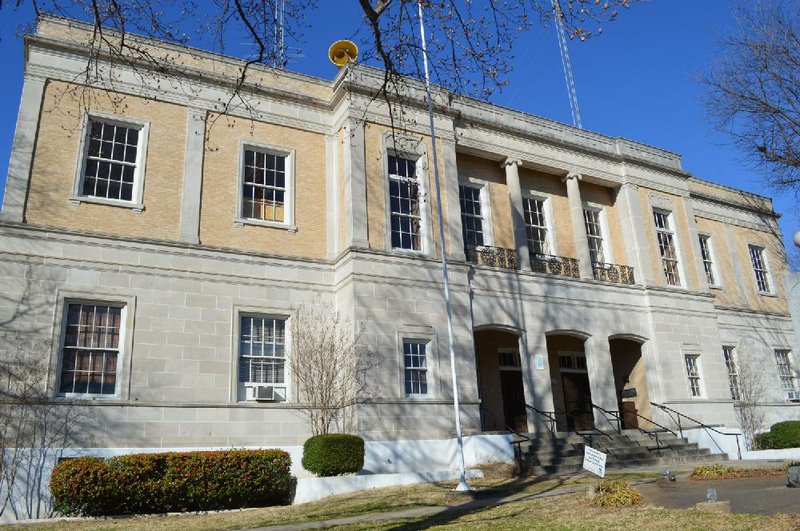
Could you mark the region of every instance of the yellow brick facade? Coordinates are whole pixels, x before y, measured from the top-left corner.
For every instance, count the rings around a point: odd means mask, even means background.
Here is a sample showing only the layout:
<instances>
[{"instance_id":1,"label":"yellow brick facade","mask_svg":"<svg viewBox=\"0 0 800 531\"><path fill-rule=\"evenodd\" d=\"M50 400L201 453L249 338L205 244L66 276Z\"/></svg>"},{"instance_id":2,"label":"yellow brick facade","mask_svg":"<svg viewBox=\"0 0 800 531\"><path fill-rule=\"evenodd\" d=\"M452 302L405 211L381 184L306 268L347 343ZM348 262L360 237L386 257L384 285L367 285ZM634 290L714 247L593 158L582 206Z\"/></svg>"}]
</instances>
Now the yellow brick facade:
<instances>
[{"instance_id":1,"label":"yellow brick facade","mask_svg":"<svg viewBox=\"0 0 800 531\"><path fill-rule=\"evenodd\" d=\"M207 245L306 258L325 259L327 254L326 192L326 144L324 135L261 122L211 114L208 120L205 156L204 160L200 228L200 242ZM244 142L259 146L267 146L294 152L294 217L296 233L285 228L236 223L239 200L240 159Z\"/></svg>"},{"instance_id":2,"label":"yellow brick facade","mask_svg":"<svg viewBox=\"0 0 800 531\"><path fill-rule=\"evenodd\" d=\"M96 91L79 86L51 80L45 88L36 152L32 167L29 193L25 217L27 222L35 225L127 237L166 240L178 240L183 186L184 148L186 139L187 113L184 107L133 96ZM82 164L81 141L84 134L83 123L86 112L99 112L149 124L149 136L143 194L144 211L137 213L127 206L113 206L82 202L77 205L71 203L77 168Z\"/></svg>"}]
</instances>

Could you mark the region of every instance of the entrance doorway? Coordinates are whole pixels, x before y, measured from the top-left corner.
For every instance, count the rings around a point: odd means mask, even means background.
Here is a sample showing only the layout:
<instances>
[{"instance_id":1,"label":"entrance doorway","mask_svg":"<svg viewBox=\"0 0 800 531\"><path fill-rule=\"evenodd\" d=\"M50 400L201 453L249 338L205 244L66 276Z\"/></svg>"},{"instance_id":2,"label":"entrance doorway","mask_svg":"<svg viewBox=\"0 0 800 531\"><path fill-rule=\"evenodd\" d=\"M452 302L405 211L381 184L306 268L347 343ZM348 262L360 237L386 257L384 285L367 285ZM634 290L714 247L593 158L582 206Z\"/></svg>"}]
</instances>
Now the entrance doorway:
<instances>
[{"instance_id":1,"label":"entrance doorway","mask_svg":"<svg viewBox=\"0 0 800 531\"><path fill-rule=\"evenodd\" d=\"M583 339L573 335L547 335L547 344L553 390L553 396L557 428L561 431L584 430L590 430L594 428L594 420L590 385Z\"/></svg>"},{"instance_id":2,"label":"entrance doorway","mask_svg":"<svg viewBox=\"0 0 800 531\"><path fill-rule=\"evenodd\" d=\"M613 369L617 398L623 429L649 428L653 427L646 419L651 418L651 409L644 362L641 351L641 342L629 339L616 338L609 340L609 344Z\"/></svg>"},{"instance_id":3,"label":"entrance doorway","mask_svg":"<svg viewBox=\"0 0 800 531\"><path fill-rule=\"evenodd\" d=\"M527 421L527 414L525 404L525 399L520 356L518 351L505 349L498 352L504 418L506 426L513 428L516 432L528 432Z\"/></svg>"},{"instance_id":4,"label":"entrance doorway","mask_svg":"<svg viewBox=\"0 0 800 531\"><path fill-rule=\"evenodd\" d=\"M481 401L481 423L483 431L506 431L510 429L520 432L528 432L523 378L519 348L519 336L510 332L489 329L474 332L475 351L479 385L479 394Z\"/></svg>"}]
</instances>

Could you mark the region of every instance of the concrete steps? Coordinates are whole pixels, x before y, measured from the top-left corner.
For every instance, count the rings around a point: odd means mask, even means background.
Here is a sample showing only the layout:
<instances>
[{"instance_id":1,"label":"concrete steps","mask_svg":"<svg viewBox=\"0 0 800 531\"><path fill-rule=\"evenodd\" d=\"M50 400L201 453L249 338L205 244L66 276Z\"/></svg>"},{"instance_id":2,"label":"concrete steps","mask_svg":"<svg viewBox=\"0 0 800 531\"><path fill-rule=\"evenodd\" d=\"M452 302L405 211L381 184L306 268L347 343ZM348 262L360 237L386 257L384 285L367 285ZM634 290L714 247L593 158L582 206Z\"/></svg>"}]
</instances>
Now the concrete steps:
<instances>
[{"instance_id":1,"label":"concrete steps","mask_svg":"<svg viewBox=\"0 0 800 531\"><path fill-rule=\"evenodd\" d=\"M607 454L606 468L618 468L648 466L665 466L681 463L725 461L727 456L710 453L708 449L700 448L694 443L668 433L658 433L658 438L642 433L638 431L624 431L620 434L592 432L572 433L558 433L551 436L539 437L528 435L531 439L520 444L523 460L523 466L529 474L544 475L576 472L582 470L584 448L588 445Z\"/></svg>"}]
</instances>

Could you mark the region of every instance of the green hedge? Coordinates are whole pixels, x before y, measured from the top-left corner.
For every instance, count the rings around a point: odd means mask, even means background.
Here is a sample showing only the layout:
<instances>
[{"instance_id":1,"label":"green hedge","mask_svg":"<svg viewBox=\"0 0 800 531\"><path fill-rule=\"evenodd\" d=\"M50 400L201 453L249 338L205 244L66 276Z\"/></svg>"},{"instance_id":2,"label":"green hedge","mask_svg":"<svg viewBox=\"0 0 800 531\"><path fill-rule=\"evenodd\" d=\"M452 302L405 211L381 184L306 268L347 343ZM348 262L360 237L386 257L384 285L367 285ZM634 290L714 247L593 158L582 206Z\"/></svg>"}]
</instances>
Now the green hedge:
<instances>
[{"instance_id":1,"label":"green hedge","mask_svg":"<svg viewBox=\"0 0 800 531\"><path fill-rule=\"evenodd\" d=\"M800 421L785 421L774 424L770 430L770 437L771 447L776 449L791 448L800 448Z\"/></svg>"},{"instance_id":2,"label":"green hedge","mask_svg":"<svg viewBox=\"0 0 800 531\"><path fill-rule=\"evenodd\" d=\"M357 472L363 468L364 460L364 440L358 436L343 434L328 434L311 437L305 442L302 463L304 468L320 476L333 476Z\"/></svg>"},{"instance_id":3,"label":"green hedge","mask_svg":"<svg viewBox=\"0 0 800 531\"><path fill-rule=\"evenodd\" d=\"M770 432L762 432L764 433L755 434L753 438L754 450L764 450L773 448L773 444Z\"/></svg>"},{"instance_id":4,"label":"green hedge","mask_svg":"<svg viewBox=\"0 0 800 531\"><path fill-rule=\"evenodd\" d=\"M291 460L287 452L276 450L231 450L201 452L137 454L106 459L94 458L79 458L62 461L54 469L51 477L50 488L56 511L66 515L98 516L228 509L285 504L290 503L294 493L295 481L290 472Z\"/></svg>"}]
</instances>

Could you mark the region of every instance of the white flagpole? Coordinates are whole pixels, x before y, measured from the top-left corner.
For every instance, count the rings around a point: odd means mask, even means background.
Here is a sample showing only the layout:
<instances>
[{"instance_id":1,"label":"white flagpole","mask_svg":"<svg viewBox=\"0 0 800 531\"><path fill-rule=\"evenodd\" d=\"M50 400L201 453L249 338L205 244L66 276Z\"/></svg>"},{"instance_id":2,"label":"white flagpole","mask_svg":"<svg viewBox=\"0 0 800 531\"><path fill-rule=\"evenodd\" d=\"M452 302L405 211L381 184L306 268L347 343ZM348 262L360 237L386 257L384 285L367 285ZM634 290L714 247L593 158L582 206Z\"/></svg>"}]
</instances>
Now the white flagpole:
<instances>
[{"instance_id":1,"label":"white flagpole","mask_svg":"<svg viewBox=\"0 0 800 531\"><path fill-rule=\"evenodd\" d=\"M442 272L447 316L449 348L452 382L456 435L459 457L460 481L455 491L468 491L472 490L467 482L466 477L463 442L461 427L458 389L457 384L456 365L452 316L452 311L446 253L439 170L430 82L429 76L428 61L423 18L423 4L426 0L418 0L418 9L423 57L429 117L435 181L442 268Z\"/></svg>"}]
</instances>

